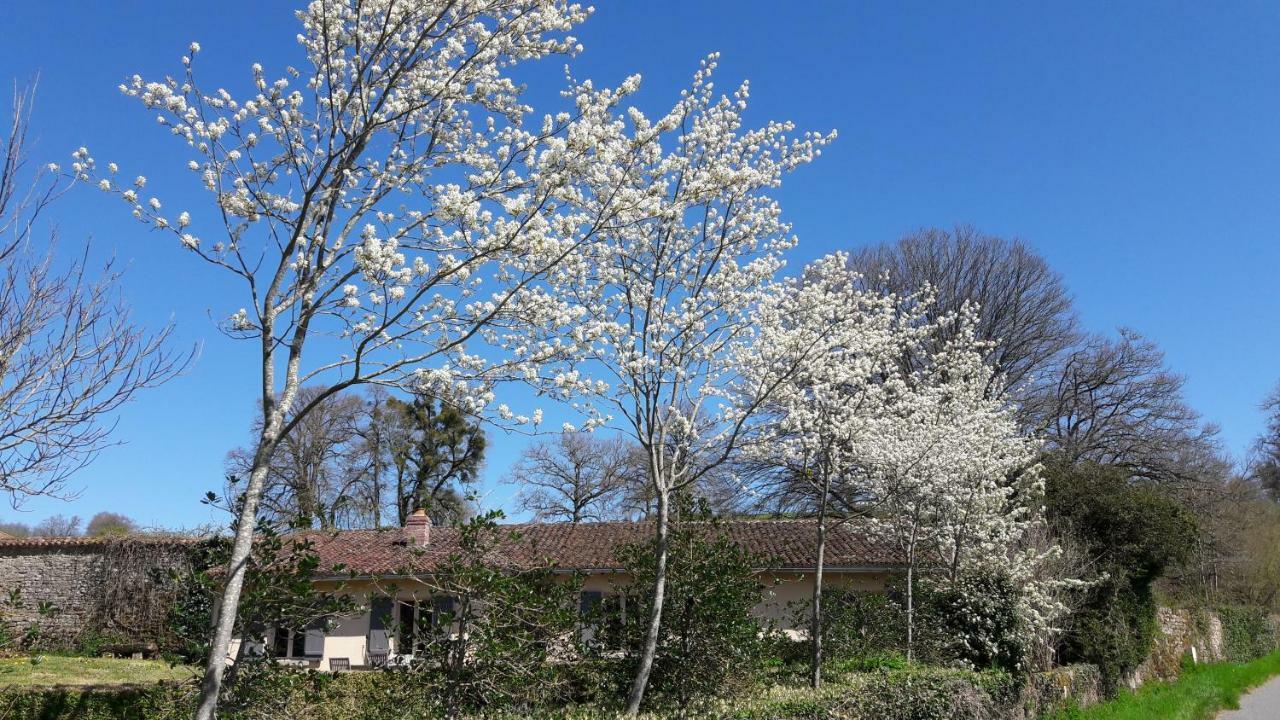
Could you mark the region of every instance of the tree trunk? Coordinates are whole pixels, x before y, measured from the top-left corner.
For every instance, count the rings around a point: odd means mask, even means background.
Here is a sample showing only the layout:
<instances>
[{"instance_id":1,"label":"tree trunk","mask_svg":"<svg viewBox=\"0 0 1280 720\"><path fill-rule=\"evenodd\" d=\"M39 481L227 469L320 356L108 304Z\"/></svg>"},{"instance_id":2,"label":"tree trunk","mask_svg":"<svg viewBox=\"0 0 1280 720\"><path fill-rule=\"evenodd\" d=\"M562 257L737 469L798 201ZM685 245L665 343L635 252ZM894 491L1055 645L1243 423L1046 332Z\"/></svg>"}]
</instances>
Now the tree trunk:
<instances>
[{"instance_id":1,"label":"tree trunk","mask_svg":"<svg viewBox=\"0 0 1280 720\"><path fill-rule=\"evenodd\" d=\"M911 663L914 658L913 652L914 632L914 599L913 595L914 575L914 562L909 559L907 570L907 605L906 609L907 621L907 662Z\"/></svg>"},{"instance_id":2,"label":"tree trunk","mask_svg":"<svg viewBox=\"0 0 1280 720\"><path fill-rule=\"evenodd\" d=\"M823 657L822 636L823 611L822 602L826 533L827 498L825 493L828 485L824 484L824 492L820 502L817 523L817 535L814 585L812 597L812 611L810 632L812 649L811 662L811 687L816 690L821 687L821 669Z\"/></svg>"},{"instance_id":3,"label":"tree trunk","mask_svg":"<svg viewBox=\"0 0 1280 720\"><path fill-rule=\"evenodd\" d=\"M211 720L215 718L228 652L232 639L247 565L252 549L258 506L268 470L270 457L275 448L283 422L278 415L265 424L250 473L250 481L246 489L230 557L227 582L219 605L216 610L215 631L201 685L200 700L194 720Z\"/></svg>"},{"instance_id":4,"label":"tree trunk","mask_svg":"<svg viewBox=\"0 0 1280 720\"><path fill-rule=\"evenodd\" d=\"M669 549L668 507L669 497L667 490L660 490L657 496L656 563L651 612L648 623L648 628L642 653L627 701L626 714L632 716L638 715L655 658L661 625L666 581L666 574Z\"/></svg>"}]
</instances>

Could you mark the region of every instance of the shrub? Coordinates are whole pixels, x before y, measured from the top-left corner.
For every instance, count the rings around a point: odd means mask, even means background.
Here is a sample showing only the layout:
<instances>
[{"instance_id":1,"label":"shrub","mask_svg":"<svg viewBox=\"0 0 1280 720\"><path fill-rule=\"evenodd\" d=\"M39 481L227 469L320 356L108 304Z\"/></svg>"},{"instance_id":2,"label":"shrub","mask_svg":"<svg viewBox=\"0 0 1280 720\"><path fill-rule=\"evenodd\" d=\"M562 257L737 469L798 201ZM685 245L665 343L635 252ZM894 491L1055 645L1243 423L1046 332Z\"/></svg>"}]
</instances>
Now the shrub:
<instances>
[{"instance_id":1,"label":"shrub","mask_svg":"<svg viewBox=\"0 0 1280 720\"><path fill-rule=\"evenodd\" d=\"M1265 608L1255 606L1230 606L1217 609L1222 624L1225 658L1232 662L1247 662L1268 655L1277 649L1276 630Z\"/></svg>"},{"instance_id":2,"label":"shrub","mask_svg":"<svg viewBox=\"0 0 1280 720\"><path fill-rule=\"evenodd\" d=\"M683 523L671 533L663 622L646 701L671 702L682 707L699 700L733 694L755 679L762 659L762 627L751 611L759 601L762 588L752 570L763 562L733 543L711 522ZM638 663L652 605L651 596L656 560L653 541L621 548L617 557L634 579L625 590L626 616L619 628L624 661L615 667L622 672L615 679L616 692L621 697Z\"/></svg>"},{"instance_id":3,"label":"shrub","mask_svg":"<svg viewBox=\"0 0 1280 720\"><path fill-rule=\"evenodd\" d=\"M556 580L550 567L517 570L494 563L494 551L504 538L516 539L519 533L499 526L500 510L472 518L460 526L460 551L445 559L430 575L416 578L430 590L434 599L447 600L437 611L417 613L414 660L407 671L389 670L391 687L416 686L450 717L477 710L520 709L563 703L570 695L570 675L551 660L554 652L567 650L565 638L572 637L579 624L576 576L566 583Z\"/></svg>"},{"instance_id":4,"label":"shrub","mask_svg":"<svg viewBox=\"0 0 1280 720\"><path fill-rule=\"evenodd\" d=\"M905 641L904 615L901 607L884 593L858 591L835 587L826 587L823 593L823 655L828 662L841 664L858 661L901 649ZM808 662L812 649L807 641L779 642L776 650L784 662ZM788 607L793 627L806 628L810 627L812 601L808 599L791 603Z\"/></svg>"},{"instance_id":5,"label":"shrub","mask_svg":"<svg viewBox=\"0 0 1280 720\"><path fill-rule=\"evenodd\" d=\"M1046 515L1059 531L1074 537L1098 562L1099 580L1078 596L1067 619L1059 653L1061 661L1097 664L1109 689L1115 687L1123 676L1138 665L1150 650L1155 630L1155 604L1151 585L1172 565L1188 556L1198 539L1198 530L1194 517L1185 507L1161 494L1156 488L1131 480L1123 469L1091 464L1069 466L1051 462L1046 464Z\"/></svg>"}]
</instances>

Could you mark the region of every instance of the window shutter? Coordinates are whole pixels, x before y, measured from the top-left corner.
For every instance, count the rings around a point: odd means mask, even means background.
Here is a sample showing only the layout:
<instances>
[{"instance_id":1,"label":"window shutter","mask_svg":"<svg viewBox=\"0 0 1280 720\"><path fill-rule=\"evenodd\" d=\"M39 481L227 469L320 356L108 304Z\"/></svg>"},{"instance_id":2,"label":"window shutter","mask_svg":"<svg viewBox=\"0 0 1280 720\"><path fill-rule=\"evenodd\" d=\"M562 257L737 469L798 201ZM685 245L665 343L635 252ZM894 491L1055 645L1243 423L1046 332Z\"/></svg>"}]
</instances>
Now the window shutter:
<instances>
[{"instance_id":1,"label":"window shutter","mask_svg":"<svg viewBox=\"0 0 1280 720\"><path fill-rule=\"evenodd\" d=\"M598 608L603 598L603 593L600 591L582 591L580 595L580 611L583 616L587 616Z\"/></svg>"},{"instance_id":2,"label":"window shutter","mask_svg":"<svg viewBox=\"0 0 1280 720\"><path fill-rule=\"evenodd\" d=\"M456 612L456 601L454 597L450 596L435 596L432 598L433 608L433 627L438 630L444 625L446 613L451 616ZM452 616L449 621L452 624Z\"/></svg>"},{"instance_id":3,"label":"window shutter","mask_svg":"<svg viewBox=\"0 0 1280 720\"><path fill-rule=\"evenodd\" d=\"M322 656L324 647L325 633L321 627L313 627L307 629L305 633L304 655L309 657L316 656Z\"/></svg>"},{"instance_id":4,"label":"window shutter","mask_svg":"<svg viewBox=\"0 0 1280 720\"><path fill-rule=\"evenodd\" d=\"M383 596L372 598L370 616L370 630L385 630L391 618L393 607L391 598Z\"/></svg>"},{"instance_id":5,"label":"window shutter","mask_svg":"<svg viewBox=\"0 0 1280 720\"><path fill-rule=\"evenodd\" d=\"M392 599L386 596L377 596L372 599L370 611L370 627L367 640L367 652L371 655L385 655L390 653L390 636L387 629L389 625L393 621L392 614L394 607Z\"/></svg>"}]
</instances>

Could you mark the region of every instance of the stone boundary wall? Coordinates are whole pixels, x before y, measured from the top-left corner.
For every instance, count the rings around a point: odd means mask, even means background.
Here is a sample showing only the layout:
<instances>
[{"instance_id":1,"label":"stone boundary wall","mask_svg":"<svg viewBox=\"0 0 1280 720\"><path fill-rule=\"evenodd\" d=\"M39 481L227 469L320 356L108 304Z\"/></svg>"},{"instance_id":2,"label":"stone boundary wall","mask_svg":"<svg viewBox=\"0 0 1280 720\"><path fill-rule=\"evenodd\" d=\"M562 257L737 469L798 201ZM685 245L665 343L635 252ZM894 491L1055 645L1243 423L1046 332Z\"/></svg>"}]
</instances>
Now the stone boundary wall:
<instances>
[{"instance_id":1,"label":"stone boundary wall","mask_svg":"<svg viewBox=\"0 0 1280 720\"><path fill-rule=\"evenodd\" d=\"M1147 682L1172 680L1178 677L1184 656L1192 656L1197 663L1218 662L1226 659L1222 621L1216 613L1204 609L1190 610L1159 607L1156 614L1157 630L1152 649L1148 656L1130 677L1128 683L1131 688L1135 688Z\"/></svg>"},{"instance_id":2,"label":"stone boundary wall","mask_svg":"<svg viewBox=\"0 0 1280 720\"><path fill-rule=\"evenodd\" d=\"M1129 687L1135 689L1146 682L1174 680L1178 677L1184 657L1190 656L1196 663L1220 662L1230 659L1223 622L1218 612L1208 609L1177 609L1162 607L1157 609L1157 631L1150 654L1128 679ZM1270 615L1268 620L1272 630L1272 638L1263 642L1276 645L1275 640L1280 637L1280 615Z\"/></svg>"},{"instance_id":3,"label":"stone boundary wall","mask_svg":"<svg viewBox=\"0 0 1280 720\"><path fill-rule=\"evenodd\" d=\"M16 589L20 603L16 607L0 606L0 619L15 633L21 633L35 622L40 627L40 645L52 649L70 649L94 637L110 642L162 644L167 636L169 610L176 590L170 577L171 571L188 567L191 541L183 538L128 538L106 539L70 538L54 539L7 540L0 542L0 596L7 600ZM38 610L43 602L57 609L52 615L44 616Z\"/></svg>"}]
</instances>

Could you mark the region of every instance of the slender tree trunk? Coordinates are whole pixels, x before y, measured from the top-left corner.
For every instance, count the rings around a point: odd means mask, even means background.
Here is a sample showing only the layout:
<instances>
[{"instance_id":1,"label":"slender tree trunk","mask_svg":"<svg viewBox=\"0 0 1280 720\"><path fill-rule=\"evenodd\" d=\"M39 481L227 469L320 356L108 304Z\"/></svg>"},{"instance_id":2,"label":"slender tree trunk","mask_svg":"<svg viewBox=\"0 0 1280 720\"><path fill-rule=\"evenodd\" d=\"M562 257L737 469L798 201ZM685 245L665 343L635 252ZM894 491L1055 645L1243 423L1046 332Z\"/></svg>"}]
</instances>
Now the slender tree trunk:
<instances>
[{"instance_id":1,"label":"slender tree trunk","mask_svg":"<svg viewBox=\"0 0 1280 720\"><path fill-rule=\"evenodd\" d=\"M640 660L627 701L626 714L633 716L638 715L655 658L661 625L665 591L667 565L669 550L669 493L661 489L657 494L656 524L656 563L654 585L652 593L652 606L648 623L648 628Z\"/></svg>"},{"instance_id":2,"label":"slender tree trunk","mask_svg":"<svg viewBox=\"0 0 1280 720\"><path fill-rule=\"evenodd\" d=\"M822 638L823 612L822 604L827 514L827 493L830 484L824 483L822 497L820 501L817 522L817 533L815 574L812 598L812 610L810 631L812 648L811 663L811 687L816 690L821 687L821 671L823 656Z\"/></svg>"},{"instance_id":3,"label":"slender tree trunk","mask_svg":"<svg viewBox=\"0 0 1280 720\"><path fill-rule=\"evenodd\" d=\"M913 660L914 624L913 571L912 567L908 565L907 574L907 660L909 664Z\"/></svg>"},{"instance_id":4,"label":"slender tree trunk","mask_svg":"<svg viewBox=\"0 0 1280 720\"><path fill-rule=\"evenodd\" d=\"M216 612L214 636L202 681L200 700L195 716L195 720L211 720L215 718L229 648L232 640L247 564L251 554L258 506L268 470L270 457L276 445L284 421L275 410L273 416L264 426L250 473L250 481L246 489L230 557L227 582Z\"/></svg>"},{"instance_id":5,"label":"slender tree trunk","mask_svg":"<svg viewBox=\"0 0 1280 720\"><path fill-rule=\"evenodd\" d=\"M908 552L909 556L907 570L907 605L906 609L907 623L907 663L913 662L914 656L914 559L913 550Z\"/></svg>"}]
</instances>

